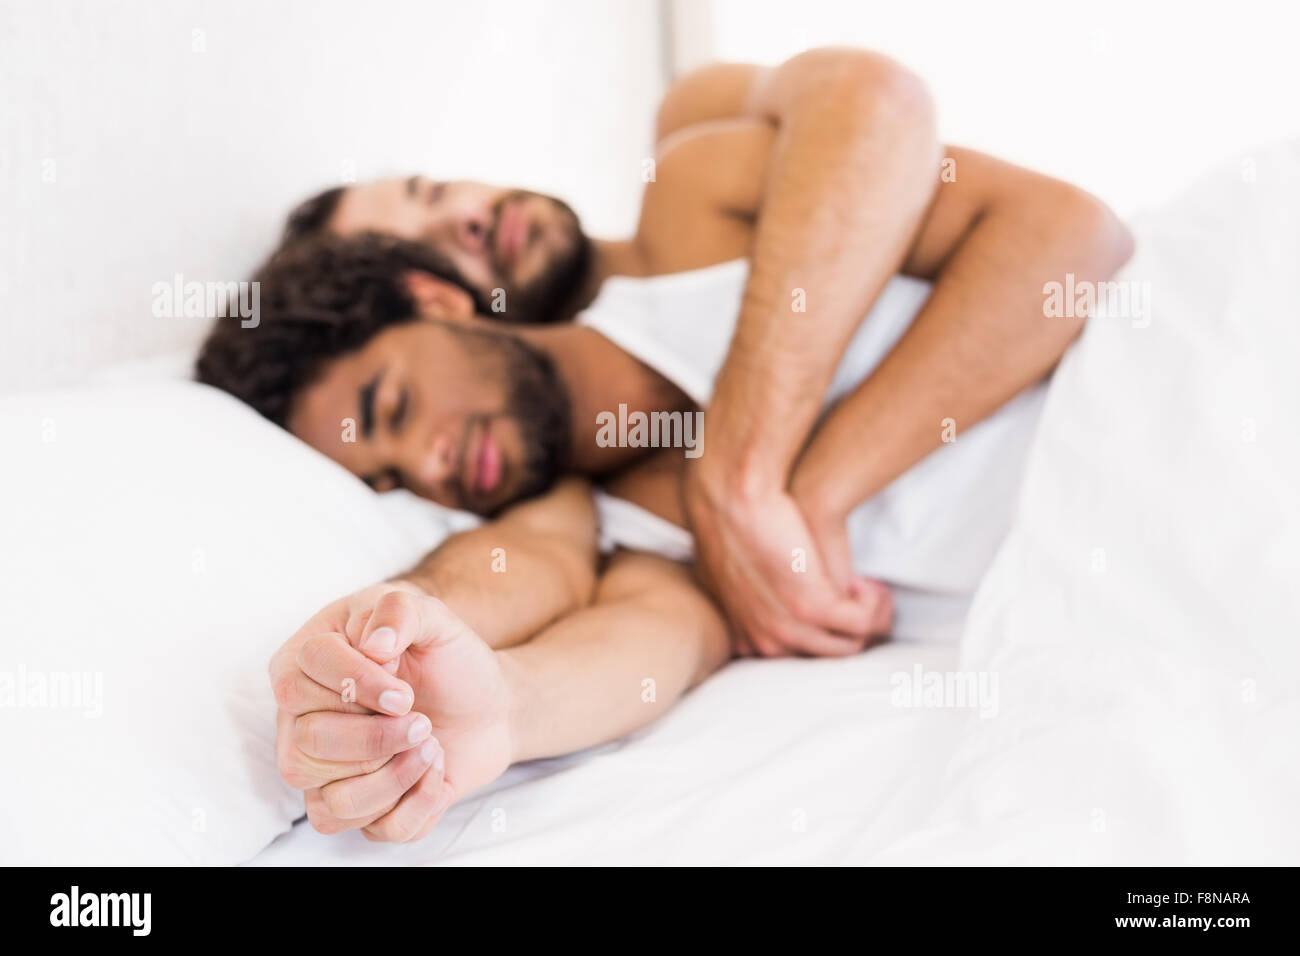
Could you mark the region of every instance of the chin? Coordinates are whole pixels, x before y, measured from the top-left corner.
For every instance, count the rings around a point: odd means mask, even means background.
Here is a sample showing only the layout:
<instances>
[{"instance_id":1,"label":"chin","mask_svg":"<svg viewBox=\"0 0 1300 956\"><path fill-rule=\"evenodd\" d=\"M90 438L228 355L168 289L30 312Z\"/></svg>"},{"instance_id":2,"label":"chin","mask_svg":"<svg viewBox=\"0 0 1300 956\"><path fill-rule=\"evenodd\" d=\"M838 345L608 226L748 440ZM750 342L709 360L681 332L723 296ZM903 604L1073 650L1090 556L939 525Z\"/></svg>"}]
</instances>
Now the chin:
<instances>
[{"instance_id":1,"label":"chin","mask_svg":"<svg viewBox=\"0 0 1300 956\"><path fill-rule=\"evenodd\" d=\"M485 518L492 518L508 507L515 503L517 499L513 497L506 497L502 498L494 498L491 502L477 503L469 509L474 513Z\"/></svg>"},{"instance_id":2,"label":"chin","mask_svg":"<svg viewBox=\"0 0 1300 956\"><path fill-rule=\"evenodd\" d=\"M476 494L468 501L462 504L463 508L483 517L491 517L520 500L520 496L517 490L509 484L503 482L499 487L486 494Z\"/></svg>"}]
</instances>

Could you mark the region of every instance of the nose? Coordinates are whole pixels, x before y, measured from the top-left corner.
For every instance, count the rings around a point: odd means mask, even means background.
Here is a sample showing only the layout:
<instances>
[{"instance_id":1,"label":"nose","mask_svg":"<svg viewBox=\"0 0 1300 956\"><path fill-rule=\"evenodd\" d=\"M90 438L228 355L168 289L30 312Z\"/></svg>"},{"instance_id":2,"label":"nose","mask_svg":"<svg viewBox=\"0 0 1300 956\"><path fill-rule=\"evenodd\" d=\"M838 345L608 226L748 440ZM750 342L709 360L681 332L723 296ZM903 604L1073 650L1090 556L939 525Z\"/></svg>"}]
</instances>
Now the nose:
<instances>
[{"instance_id":1,"label":"nose","mask_svg":"<svg viewBox=\"0 0 1300 956\"><path fill-rule=\"evenodd\" d=\"M486 214L475 214L466 216L458 221L456 231L457 241L467 252L478 253L485 249L489 232L491 227L491 217Z\"/></svg>"},{"instance_id":2,"label":"nose","mask_svg":"<svg viewBox=\"0 0 1300 956\"><path fill-rule=\"evenodd\" d=\"M454 475L457 463L455 443L446 435L438 435L426 446L417 452L417 459L413 464L412 472L422 488L431 493L438 491Z\"/></svg>"}]
</instances>

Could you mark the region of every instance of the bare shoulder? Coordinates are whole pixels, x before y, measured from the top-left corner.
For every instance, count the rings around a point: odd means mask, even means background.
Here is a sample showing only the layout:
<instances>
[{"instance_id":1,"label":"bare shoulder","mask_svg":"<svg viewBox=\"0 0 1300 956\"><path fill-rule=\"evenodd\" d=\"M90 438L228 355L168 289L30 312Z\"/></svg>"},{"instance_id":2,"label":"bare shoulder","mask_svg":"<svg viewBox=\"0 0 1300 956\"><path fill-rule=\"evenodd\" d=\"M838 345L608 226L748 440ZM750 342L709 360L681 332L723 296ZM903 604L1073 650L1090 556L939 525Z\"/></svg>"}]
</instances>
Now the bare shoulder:
<instances>
[{"instance_id":1,"label":"bare shoulder","mask_svg":"<svg viewBox=\"0 0 1300 956\"><path fill-rule=\"evenodd\" d=\"M752 112L755 89L763 78L770 74L770 68L744 63L712 63L691 71L674 82L660 104L655 121L655 139L657 143L685 128L712 120L745 115Z\"/></svg>"},{"instance_id":2,"label":"bare shoulder","mask_svg":"<svg viewBox=\"0 0 1300 956\"><path fill-rule=\"evenodd\" d=\"M661 273L698 268L749 255L776 129L771 123L760 119L733 118L698 123L679 130L661 141L652 170L654 179L646 183L636 239L652 270Z\"/></svg>"}]
</instances>

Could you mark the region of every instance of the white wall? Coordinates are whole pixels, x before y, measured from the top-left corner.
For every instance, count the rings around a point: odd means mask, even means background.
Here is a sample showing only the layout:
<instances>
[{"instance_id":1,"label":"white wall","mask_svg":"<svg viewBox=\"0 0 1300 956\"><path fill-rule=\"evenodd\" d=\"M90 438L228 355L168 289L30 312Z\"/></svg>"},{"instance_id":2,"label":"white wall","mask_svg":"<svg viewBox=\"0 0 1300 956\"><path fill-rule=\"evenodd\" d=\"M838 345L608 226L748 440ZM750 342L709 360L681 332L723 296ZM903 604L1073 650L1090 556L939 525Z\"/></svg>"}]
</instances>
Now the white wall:
<instances>
[{"instance_id":1,"label":"white wall","mask_svg":"<svg viewBox=\"0 0 1300 956\"><path fill-rule=\"evenodd\" d=\"M634 219L663 65L660 0L381 0L183 0L0 0L0 393L78 380L101 364L194 345L204 323L150 315L151 286L179 272L194 280L243 278L268 250L284 212L296 198L341 179L415 170L520 183L566 195L598 234L626 230ZM807 46L842 42L885 50L916 68L936 89L944 136L1083 183L1126 213L1168 195L1221 157L1300 129L1300 65L1291 0L1239 0L1219 6L1115 0L1058 3L1033 0L672 0L679 69L709 57L775 62Z\"/></svg>"},{"instance_id":2,"label":"white wall","mask_svg":"<svg viewBox=\"0 0 1300 956\"><path fill-rule=\"evenodd\" d=\"M0 0L0 393L75 381L99 365L195 345L206 323L151 316L151 286L181 272L189 279L220 281L242 279L271 246L292 201L352 174L359 178L421 170L437 176L463 175L545 189L569 198L596 233L627 230L634 221L655 106L662 91L661 12L657 0L510 2L188 0Z\"/></svg>"},{"instance_id":3,"label":"white wall","mask_svg":"<svg viewBox=\"0 0 1300 956\"><path fill-rule=\"evenodd\" d=\"M807 47L834 43L882 50L912 67L930 83L936 95L944 140L986 151L1083 184L1126 214L1170 196L1211 165L1257 145L1300 133L1300 57L1296 53L1300 7L1294 0L1225 0L1219 3L1140 0L710 0L712 43L705 57L775 63Z\"/></svg>"}]
</instances>

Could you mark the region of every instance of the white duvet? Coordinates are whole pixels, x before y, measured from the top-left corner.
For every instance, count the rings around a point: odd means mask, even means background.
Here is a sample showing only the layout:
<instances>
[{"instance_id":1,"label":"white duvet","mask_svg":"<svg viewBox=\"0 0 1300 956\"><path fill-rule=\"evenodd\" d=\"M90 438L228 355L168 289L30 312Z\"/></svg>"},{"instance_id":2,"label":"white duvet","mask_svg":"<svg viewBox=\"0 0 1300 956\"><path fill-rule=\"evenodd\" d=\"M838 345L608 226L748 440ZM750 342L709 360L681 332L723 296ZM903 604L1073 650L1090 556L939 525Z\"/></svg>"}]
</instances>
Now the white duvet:
<instances>
[{"instance_id":1,"label":"white duvet","mask_svg":"<svg viewBox=\"0 0 1300 956\"><path fill-rule=\"evenodd\" d=\"M963 641L962 668L999 673L1002 717L968 725L946 768L944 803L928 824L878 859L891 862L1094 862L1205 864L1300 863L1300 586L1300 373L1300 143L1260 152L1212 173L1184 196L1133 223L1140 247L1121 278L1150 283L1154 318L1146 329L1118 319L1095 319L1058 369L1029 462L1014 528L976 596Z\"/></svg>"}]
</instances>

